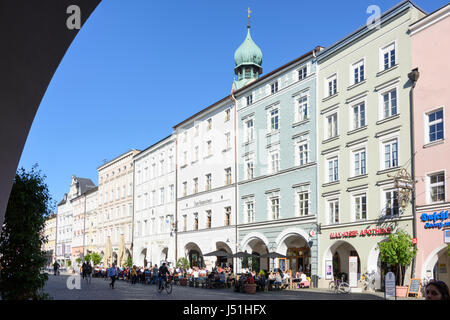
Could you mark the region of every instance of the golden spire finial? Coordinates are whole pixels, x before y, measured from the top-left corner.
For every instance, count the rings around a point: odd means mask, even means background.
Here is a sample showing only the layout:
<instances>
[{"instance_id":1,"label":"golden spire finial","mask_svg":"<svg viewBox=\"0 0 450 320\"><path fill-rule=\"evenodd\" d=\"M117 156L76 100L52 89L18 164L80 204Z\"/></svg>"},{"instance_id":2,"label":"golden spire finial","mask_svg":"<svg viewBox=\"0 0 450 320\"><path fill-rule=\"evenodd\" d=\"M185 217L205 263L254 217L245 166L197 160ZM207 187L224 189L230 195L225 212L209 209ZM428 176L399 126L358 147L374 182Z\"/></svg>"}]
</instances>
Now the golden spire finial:
<instances>
[{"instance_id":1,"label":"golden spire finial","mask_svg":"<svg viewBox=\"0 0 450 320\"><path fill-rule=\"evenodd\" d=\"M252 12L248 6L248 28L250 28L250 15Z\"/></svg>"}]
</instances>

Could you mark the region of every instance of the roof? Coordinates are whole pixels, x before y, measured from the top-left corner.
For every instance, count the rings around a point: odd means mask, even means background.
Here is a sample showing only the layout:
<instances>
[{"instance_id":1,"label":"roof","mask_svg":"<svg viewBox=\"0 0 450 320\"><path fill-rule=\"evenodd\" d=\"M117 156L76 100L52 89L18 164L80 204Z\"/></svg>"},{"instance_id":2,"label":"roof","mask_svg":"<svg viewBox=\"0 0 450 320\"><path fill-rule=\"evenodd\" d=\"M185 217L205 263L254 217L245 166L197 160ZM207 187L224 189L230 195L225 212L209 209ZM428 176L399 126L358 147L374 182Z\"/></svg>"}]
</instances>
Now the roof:
<instances>
[{"instance_id":1,"label":"roof","mask_svg":"<svg viewBox=\"0 0 450 320\"><path fill-rule=\"evenodd\" d=\"M318 54L318 60L324 59L336 51L359 38L372 30L368 28L367 23L365 25L359 28L342 39L336 42L319 53ZM409 0L406 0L401 2L392 8L386 11L381 15L380 19L381 23L395 16L401 12L407 9L414 7L419 10L425 14L428 13Z\"/></svg>"},{"instance_id":2,"label":"roof","mask_svg":"<svg viewBox=\"0 0 450 320\"><path fill-rule=\"evenodd\" d=\"M78 178L77 176L78 185L80 190L80 194L82 195L88 191L96 187L95 183L93 183L91 179L85 178Z\"/></svg>"},{"instance_id":3,"label":"roof","mask_svg":"<svg viewBox=\"0 0 450 320\"><path fill-rule=\"evenodd\" d=\"M318 46L312 50L293 60L287 63L267 74L261 77L256 80L249 83L245 86L233 92L235 95L240 93L252 86L256 85L263 81L269 77L290 66L296 63L317 52L321 51L324 47ZM231 100L231 94L218 101L196 113L190 117L179 123L172 128L175 130L182 125L190 121L200 115L210 110L229 99Z\"/></svg>"},{"instance_id":4,"label":"roof","mask_svg":"<svg viewBox=\"0 0 450 320\"><path fill-rule=\"evenodd\" d=\"M131 152L135 151L140 152L140 150L135 149L132 149L128 150L129 151L123 153L111 160L103 164L98 167L97 168L98 171L100 168L108 166L108 165L117 160L123 156Z\"/></svg>"}]
</instances>

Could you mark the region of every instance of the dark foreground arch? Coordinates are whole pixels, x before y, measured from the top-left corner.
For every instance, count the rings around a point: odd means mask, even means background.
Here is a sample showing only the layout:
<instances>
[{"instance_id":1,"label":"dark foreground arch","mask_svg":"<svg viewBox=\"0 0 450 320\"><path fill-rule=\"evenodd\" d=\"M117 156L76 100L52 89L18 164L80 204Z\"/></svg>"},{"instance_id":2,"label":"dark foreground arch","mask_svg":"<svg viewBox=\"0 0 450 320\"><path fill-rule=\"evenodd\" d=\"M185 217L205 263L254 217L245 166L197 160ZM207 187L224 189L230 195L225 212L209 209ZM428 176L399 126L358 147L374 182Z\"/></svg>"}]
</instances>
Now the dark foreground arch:
<instances>
[{"instance_id":1,"label":"dark foreground arch","mask_svg":"<svg viewBox=\"0 0 450 320\"><path fill-rule=\"evenodd\" d=\"M75 29L71 30L67 29L66 20L72 15L67 13L67 8L72 5L77 5L81 12L81 27L102 0L1 0L0 5L0 39L1 43L0 58L0 204L0 227L3 223L5 212L15 173L30 129L36 113L49 84L60 62L79 30Z\"/></svg>"}]
</instances>

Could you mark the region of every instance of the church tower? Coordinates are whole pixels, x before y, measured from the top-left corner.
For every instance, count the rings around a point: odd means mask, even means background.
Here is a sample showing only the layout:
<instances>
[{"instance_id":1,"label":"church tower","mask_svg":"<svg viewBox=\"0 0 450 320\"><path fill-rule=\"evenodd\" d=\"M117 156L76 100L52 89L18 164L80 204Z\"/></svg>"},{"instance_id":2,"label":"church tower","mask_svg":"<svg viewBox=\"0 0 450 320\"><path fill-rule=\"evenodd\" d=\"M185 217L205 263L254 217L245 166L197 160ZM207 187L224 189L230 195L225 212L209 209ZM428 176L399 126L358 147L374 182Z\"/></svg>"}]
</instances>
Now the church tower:
<instances>
[{"instance_id":1,"label":"church tower","mask_svg":"<svg viewBox=\"0 0 450 320\"><path fill-rule=\"evenodd\" d=\"M235 67L234 69L235 73L239 78L233 82L233 90L237 90L243 87L249 83L259 78L259 76L262 72L262 51L251 38L250 29L250 15L251 11L248 8L248 17L247 36L243 43L239 47L235 52L234 56L235 62Z\"/></svg>"}]
</instances>

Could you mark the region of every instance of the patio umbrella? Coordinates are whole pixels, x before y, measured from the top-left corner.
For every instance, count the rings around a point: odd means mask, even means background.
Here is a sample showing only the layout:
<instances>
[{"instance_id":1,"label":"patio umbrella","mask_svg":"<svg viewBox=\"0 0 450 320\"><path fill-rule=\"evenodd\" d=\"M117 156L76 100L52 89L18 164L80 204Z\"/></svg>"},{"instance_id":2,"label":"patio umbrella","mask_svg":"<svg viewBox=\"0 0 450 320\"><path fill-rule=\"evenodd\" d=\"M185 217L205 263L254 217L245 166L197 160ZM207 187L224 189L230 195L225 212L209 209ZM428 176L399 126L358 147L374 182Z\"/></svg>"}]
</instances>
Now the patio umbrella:
<instances>
[{"instance_id":1,"label":"patio umbrella","mask_svg":"<svg viewBox=\"0 0 450 320\"><path fill-rule=\"evenodd\" d=\"M228 257L229 255L229 254L223 251L219 250L215 251L202 255L205 256L209 256L224 257Z\"/></svg>"},{"instance_id":2,"label":"patio umbrella","mask_svg":"<svg viewBox=\"0 0 450 320\"><path fill-rule=\"evenodd\" d=\"M261 258L267 258L271 259L275 260L273 259L283 258L287 258L287 257L283 255L276 252L270 252L272 253L268 253L261 256Z\"/></svg>"},{"instance_id":3,"label":"patio umbrella","mask_svg":"<svg viewBox=\"0 0 450 320\"><path fill-rule=\"evenodd\" d=\"M105 248L105 252L104 261L105 265L107 266L112 263L112 246L110 236L108 236Z\"/></svg>"},{"instance_id":4,"label":"patio umbrella","mask_svg":"<svg viewBox=\"0 0 450 320\"><path fill-rule=\"evenodd\" d=\"M228 255L226 256L229 258L246 258L255 257L259 257L259 256L247 253L248 252L237 252L236 254Z\"/></svg>"},{"instance_id":5,"label":"patio umbrella","mask_svg":"<svg viewBox=\"0 0 450 320\"><path fill-rule=\"evenodd\" d=\"M124 236L122 233L120 236L120 241L118 251L118 259L117 259L119 267L122 267L125 263L125 245Z\"/></svg>"}]
</instances>

